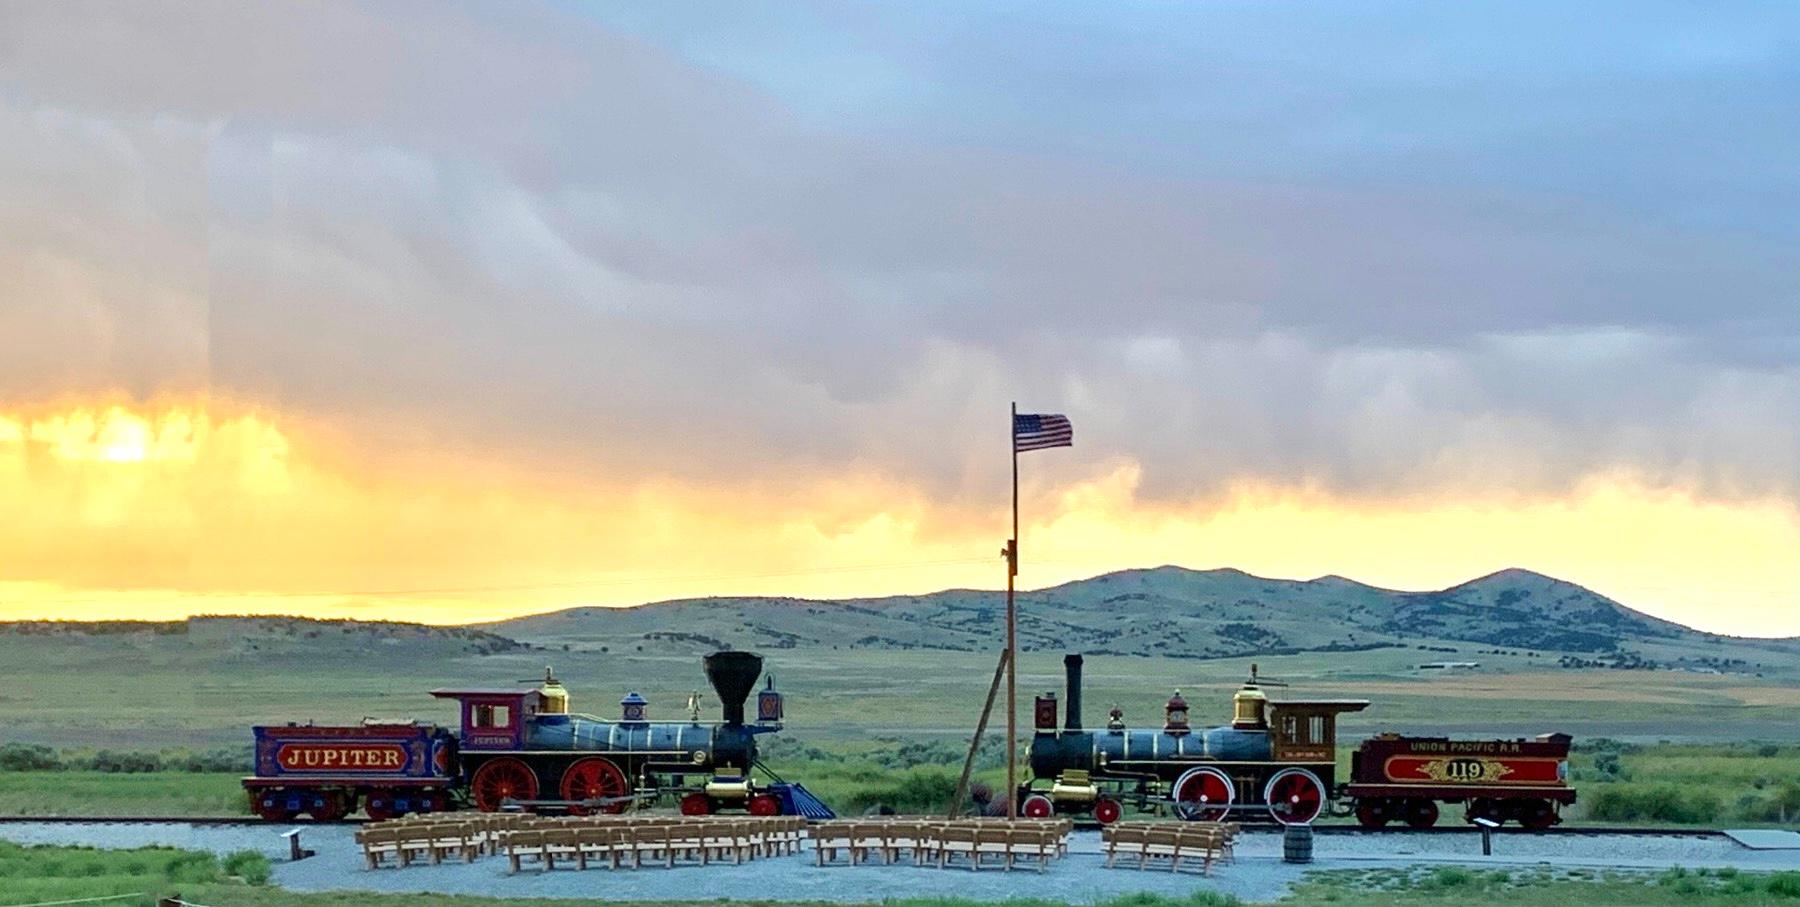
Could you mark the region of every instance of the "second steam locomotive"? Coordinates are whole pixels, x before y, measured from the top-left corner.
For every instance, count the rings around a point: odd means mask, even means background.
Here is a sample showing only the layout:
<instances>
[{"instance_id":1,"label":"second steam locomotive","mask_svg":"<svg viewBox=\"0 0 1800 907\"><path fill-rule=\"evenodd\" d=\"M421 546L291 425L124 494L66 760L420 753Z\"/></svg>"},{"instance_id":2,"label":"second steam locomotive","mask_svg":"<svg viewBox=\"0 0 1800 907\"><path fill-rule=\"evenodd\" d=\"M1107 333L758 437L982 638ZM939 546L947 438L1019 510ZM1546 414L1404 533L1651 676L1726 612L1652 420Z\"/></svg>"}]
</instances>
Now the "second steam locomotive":
<instances>
[{"instance_id":1,"label":"second steam locomotive","mask_svg":"<svg viewBox=\"0 0 1800 907\"><path fill-rule=\"evenodd\" d=\"M1308 824L1329 810L1356 817L1363 826L1379 827L1395 820L1420 829L1437 823L1440 802L1463 803L1467 820L1516 821L1527 828L1546 828L1560 821L1560 807L1575 801L1575 791L1566 784L1569 736L1551 733L1532 740L1467 741L1382 735L1364 742L1352 755L1348 781L1338 782L1336 716L1368 708L1366 699L1269 699L1254 675L1234 694L1231 724L1198 730L1189 726L1189 706L1178 691L1167 703L1162 728L1128 728L1115 708L1104 730L1084 730L1081 716L1082 655L1066 655L1065 719L1059 729L1055 693L1037 696L1029 761L1032 777L1018 793L1023 814L1042 818L1058 813L1088 814L1103 825L1119 820L1128 804L1143 810L1166 807L1179 818L1209 820L1269 818L1280 824Z\"/></svg>"}]
</instances>

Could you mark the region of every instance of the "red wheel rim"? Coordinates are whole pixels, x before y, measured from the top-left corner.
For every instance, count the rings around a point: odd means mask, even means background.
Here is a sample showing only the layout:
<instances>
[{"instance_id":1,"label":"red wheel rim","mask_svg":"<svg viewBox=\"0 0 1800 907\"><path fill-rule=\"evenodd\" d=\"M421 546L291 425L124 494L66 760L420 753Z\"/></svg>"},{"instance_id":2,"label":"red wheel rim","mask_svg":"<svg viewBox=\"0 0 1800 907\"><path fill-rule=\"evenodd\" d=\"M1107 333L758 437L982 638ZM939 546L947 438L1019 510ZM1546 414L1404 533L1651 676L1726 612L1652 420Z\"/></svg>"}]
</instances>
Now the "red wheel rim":
<instances>
[{"instance_id":1,"label":"red wheel rim","mask_svg":"<svg viewBox=\"0 0 1800 907\"><path fill-rule=\"evenodd\" d=\"M1542 830L1550 828L1555 824L1556 812L1549 802L1544 800L1531 800L1523 804L1519 812L1519 820L1522 826L1535 830Z\"/></svg>"},{"instance_id":2,"label":"red wheel rim","mask_svg":"<svg viewBox=\"0 0 1800 907\"><path fill-rule=\"evenodd\" d=\"M1410 828L1421 829L1433 827L1439 819L1440 811L1436 801L1421 798L1408 801L1404 809L1404 820Z\"/></svg>"},{"instance_id":3,"label":"red wheel rim","mask_svg":"<svg viewBox=\"0 0 1800 907\"><path fill-rule=\"evenodd\" d=\"M1303 769L1286 769L1276 774L1270 781L1265 791L1265 800L1274 819L1283 825L1302 825L1311 823L1322 810L1324 803L1323 786L1313 774Z\"/></svg>"},{"instance_id":4,"label":"red wheel rim","mask_svg":"<svg viewBox=\"0 0 1800 907\"><path fill-rule=\"evenodd\" d=\"M343 818L348 813L348 803L342 794L332 791L317 795L319 802L308 810L309 815L316 821L335 821Z\"/></svg>"},{"instance_id":5,"label":"red wheel rim","mask_svg":"<svg viewBox=\"0 0 1800 907\"><path fill-rule=\"evenodd\" d=\"M622 771L612 761L599 757L589 757L578 760L565 770L560 788L562 799L570 801L621 798L628 793L628 784ZM606 813L618 813L624 810L626 803L622 800L597 807L600 811ZM587 808L575 808L570 811L578 814L585 813Z\"/></svg>"},{"instance_id":6,"label":"red wheel rim","mask_svg":"<svg viewBox=\"0 0 1800 907\"><path fill-rule=\"evenodd\" d=\"M1041 795L1033 795L1024 801L1022 812L1025 817L1036 819L1050 818L1054 812L1054 805L1048 798Z\"/></svg>"},{"instance_id":7,"label":"red wheel rim","mask_svg":"<svg viewBox=\"0 0 1800 907\"><path fill-rule=\"evenodd\" d=\"M1227 775L1215 768L1195 768L1178 778L1175 787L1176 813L1178 817L1193 821L1217 822L1226 819L1236 798L1235 786Z\"/></svg>"},{"instance_id":8,"label":"red wheel rim","mask_svg":"<svg viewBox=\"0 0 1800 907\"><path fill-rule=\"evenodd\" d=\"M1096 801L1093 812L1096 820L1103 825L1108 825L1118 821L1122 814L1122 806L1118 801L1103 797Z\"/></svg>"},{"instance_id":9,"label":"red wheel rim","mask_svg":"<svg viewBox=\"0 0 1800 907\"><path fill-rule=\"evenodd\" d=\"M683 815L695 816L708 815L713 812L713 807L710 799L706 794L697 792L686 795L680 802L680 810Z\"/></svg>"},{"instance_id":10,"label":"red wheel rim","mask_svg":"<svg viewBox=\"0 0 1800 907\"><path fill-rule=\"evenodd\" d=\"M393 818L396 814L393 801L394 796L392 791L384 789L377 789L368 792L365 800L364 811L372 821L383 821Z\"/></svg>"},{"instance_id":11,"label":"red wheel rim","mask_svg":"<svg viewBox=\"0 0 1800 907\"><path fill-rule=\"evenodd\" d=\"M1360 800L1355 807L1355 814L1360 825L1367 828L1382 828L1390 821L1391 817L1388 807L1385 801L1378 798Z\"/></svg>"},{"instance_id":12,"label":"red wheel rim","mask_svg":"<svg viewBox=\"0 0 1800 907\"><path fill-rule=\"evenodd\" d=\"M252 794L252 809L261 818L268 821L284 822L293 820L298 814L286 808L287 794L279 791L265 791Z\"/></svg>"},{"instance_id":13,"label":"red wheel rim","mask_svg":"<svg viewBox=\"0 0 1800 907\"><path fill-rule=\"evenodd\" d=\"M768 794L760 794L751 798L748 805L748 810L751 815L768 817L779 815L781 811L781 805L777 798Z\"/></svg>"},{"instance_id":14,"label":"red wheel rim","mask_svg":"<svg viewBox=\"0 0 1800 907\"><path fill-rule=\"evenodd\" d=\"M535 800L539 792L537 778L530 768L521 761L509 757L492 760L482 765L475 773L470 782L470 791L478 810L489 812L498 811L507 800Z\"/></svg>"}]
</instances>

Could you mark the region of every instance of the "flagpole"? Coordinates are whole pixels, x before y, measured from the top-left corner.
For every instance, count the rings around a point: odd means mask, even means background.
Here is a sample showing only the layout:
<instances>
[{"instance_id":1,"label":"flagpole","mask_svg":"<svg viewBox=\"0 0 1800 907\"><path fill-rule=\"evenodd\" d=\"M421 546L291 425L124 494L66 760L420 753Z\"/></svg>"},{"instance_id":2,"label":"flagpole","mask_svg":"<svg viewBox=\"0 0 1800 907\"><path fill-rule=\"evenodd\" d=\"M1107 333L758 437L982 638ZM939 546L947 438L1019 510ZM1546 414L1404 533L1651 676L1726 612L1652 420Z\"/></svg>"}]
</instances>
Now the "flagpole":
<instances>
[{"instance_id":1,"label":"flagpole","mask_svg":"<svg viewBox=\"0 0 1800 907\"><path fill-rule=\"evenodd\" d=\"M1006 598L1007 736L1007 817L1016 820L1018 806L1016 728L1016 665L1017 661L1016 644L1015 580L1018 566L1019 526L1019 514L1017 424L1017 406L1014 400L1008 425L1009 446L1012 452L1012 535L1008 545L1008 568Z\"/></svg>"}]
</instances>

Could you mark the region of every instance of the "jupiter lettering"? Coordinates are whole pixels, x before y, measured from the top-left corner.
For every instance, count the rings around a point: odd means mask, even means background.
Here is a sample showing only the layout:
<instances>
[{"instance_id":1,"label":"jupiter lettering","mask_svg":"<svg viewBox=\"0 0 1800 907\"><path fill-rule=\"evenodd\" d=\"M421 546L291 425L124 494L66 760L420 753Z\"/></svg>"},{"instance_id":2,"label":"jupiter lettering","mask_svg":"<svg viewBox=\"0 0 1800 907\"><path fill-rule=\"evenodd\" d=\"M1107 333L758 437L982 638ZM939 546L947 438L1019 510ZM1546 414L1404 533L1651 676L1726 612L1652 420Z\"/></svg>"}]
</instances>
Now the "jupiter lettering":
<instances>
[{"instance_id":1,"label":"jupiter lettering","mask_svg":"<svg viewBox=\"0 0 1800 907\"><path fill-rule=\"evenodd\" d=\"M329 771L362 770L393 771L401 769L406 761L405 752L401 747L392 745L291 745L282 746L278 754L278 761L282 768L289 771Z\"/></svg>"}]
</instances>

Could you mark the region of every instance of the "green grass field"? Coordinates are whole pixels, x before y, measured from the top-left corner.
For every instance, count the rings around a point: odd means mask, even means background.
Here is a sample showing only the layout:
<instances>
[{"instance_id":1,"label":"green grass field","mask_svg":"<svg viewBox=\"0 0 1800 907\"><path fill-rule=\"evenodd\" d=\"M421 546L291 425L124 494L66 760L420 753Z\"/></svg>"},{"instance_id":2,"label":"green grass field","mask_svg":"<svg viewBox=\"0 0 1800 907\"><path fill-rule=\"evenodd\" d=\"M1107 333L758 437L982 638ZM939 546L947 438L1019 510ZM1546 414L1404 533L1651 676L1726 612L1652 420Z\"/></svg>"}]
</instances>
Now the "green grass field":
<instances>
[{"instance_id":1,"label":"green grass field","mask_svg":"<svg viewBox=\"0 0 1800 907\"><path fill-rule=\"evenodd\" d=\"M8 905L138 894L138 898L106 902L134 907L150 907L157 896L206 890L257 891L267 880L270 868L266 857L247 851L220 859L213 854L157 847L117 850L54 846L24 846L0 840L0 897Z\"/></svg>"},{"instance_id":2,"label":"green grass field","mask_svg":"<svg viewBox=\"0 0 1800 907\"><path fill-rule=\"evenodd\" d=\"M718 714L695 654L541 650L487 654L419 649L406 644L339 647L322 638L263 642L253 651L188 638L122 635L0 639L0 722L12 740L74 747L159 750L244 745L252 721L354 722L366 717L451 720L451 706L428 695L434 686L513 685L552 664L572 692L576 710L611 717L622 694L635 689L650 698L652 718L680 718L688 692L700 690L709 717ZM1439 731L1517 736L1560 730L1582 737L1606 736L1645 741L1800 740L1800 727L1790 717L1800 705L1800 687L1790 676L1712 675L1670 671L1560 670L1520 655L1481 655L1481 672L1423 677L1413 667L1436 654L1392 649L1363 652L1316 653L1255 659L1265 674L1292 684L1278 695L1368 698L1373 706L1342 723L1344 734ZM771 649L765 669L788 695L789 732L808 743L845 742L894 733L948 740L967 739L993 672L994 654L927 650ZM1086 720L1096 725L1115 704L1132 724L1157 723L1170 690L1182 688L1199 723L1228 721L1230 694L1254 660L1094 656L1087 663ZM1028 651L1021 656L1019 684L1023 710L1034 692L1062 688L1061 653Z\"/></svg>"},{"instance_id":3,"label":"green grass field","mask_svg":"<svg viewBox=\"0 0 1800 907\"><path fill-rule=\"evenodd\" d=\"M0 815L83 816L117 815L130 816L217 816L249 812L240 774L168 772L125 774L82 772L0 772Z\"/></svg>"},{"instance_id":4,"label":"green grass field","mask_svg":"<svg viewBox=\"0 0 1800 907\"><path fill-rule=\"evenodd\" d=\"M1337 870L1310 873L1281 903L1296 905L1338 905L1342 907L1377 907L1381 905L1456 905L1460 907L1518 907L1556 907L1560 905L1647 907L1701 905L1788 905L1800 903L1800 872L1742 873L1732 870L1671 870L1656 874L1584 870L1554 870L1543 868L1479 870L1459 867L1419 867L1407 869Z\"/></svg>"}]
</instances>

